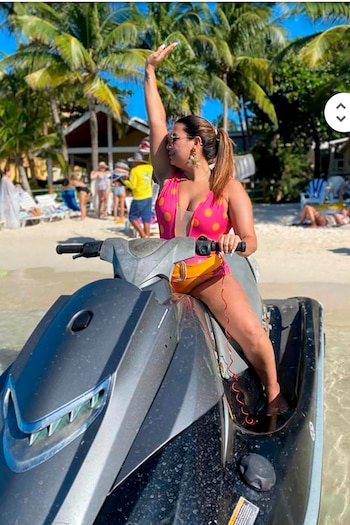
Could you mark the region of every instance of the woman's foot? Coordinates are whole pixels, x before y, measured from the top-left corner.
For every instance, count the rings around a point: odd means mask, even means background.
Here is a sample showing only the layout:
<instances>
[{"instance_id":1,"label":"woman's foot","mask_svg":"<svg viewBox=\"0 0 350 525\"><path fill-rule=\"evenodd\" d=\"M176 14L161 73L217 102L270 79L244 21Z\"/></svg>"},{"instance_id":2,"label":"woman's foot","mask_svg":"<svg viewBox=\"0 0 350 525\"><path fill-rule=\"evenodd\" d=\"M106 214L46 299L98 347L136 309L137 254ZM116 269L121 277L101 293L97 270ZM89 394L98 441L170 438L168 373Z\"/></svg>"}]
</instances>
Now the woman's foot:
<instances>
[{"instance_id":1,"label":"woman's foot","mask_svg":"<svg viewBox=\"0 0 350 525\"><path fill-rule=\"evenodd\" d=\"M281 393L279 393L273 400L268 403L267 408L266 415L268 416L272 416L281 414L287 411L288 409L288 404L287 402Z\"/></svg>"}]
</instances>

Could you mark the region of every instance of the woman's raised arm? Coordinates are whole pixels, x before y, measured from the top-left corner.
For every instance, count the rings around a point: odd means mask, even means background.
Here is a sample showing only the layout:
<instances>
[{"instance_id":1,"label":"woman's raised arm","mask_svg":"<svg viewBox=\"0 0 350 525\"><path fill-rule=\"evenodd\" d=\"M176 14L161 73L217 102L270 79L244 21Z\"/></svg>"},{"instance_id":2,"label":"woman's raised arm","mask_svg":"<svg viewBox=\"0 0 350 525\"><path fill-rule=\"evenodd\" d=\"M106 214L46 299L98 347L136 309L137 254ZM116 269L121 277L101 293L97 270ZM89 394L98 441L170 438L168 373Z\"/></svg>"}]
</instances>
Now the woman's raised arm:
<instances>
[{"instance_id":1,"label":"woman's raised arm","mask_svg":"<svg viewBox=\"0 0 350 525\"><path fill-rule=\"evenodd\" d=\"M173 43L167 46L163 45L147 57L145 68L144 91L145 101L150 133L151 158L155 176L161 185L163 180L167 177L172 169L170 165L166 147L167 125L167 119L164 107L158 90L155 69L160 62L165 59L172 50L176 47L177 43Z\"/></svg>"}]
</instances>

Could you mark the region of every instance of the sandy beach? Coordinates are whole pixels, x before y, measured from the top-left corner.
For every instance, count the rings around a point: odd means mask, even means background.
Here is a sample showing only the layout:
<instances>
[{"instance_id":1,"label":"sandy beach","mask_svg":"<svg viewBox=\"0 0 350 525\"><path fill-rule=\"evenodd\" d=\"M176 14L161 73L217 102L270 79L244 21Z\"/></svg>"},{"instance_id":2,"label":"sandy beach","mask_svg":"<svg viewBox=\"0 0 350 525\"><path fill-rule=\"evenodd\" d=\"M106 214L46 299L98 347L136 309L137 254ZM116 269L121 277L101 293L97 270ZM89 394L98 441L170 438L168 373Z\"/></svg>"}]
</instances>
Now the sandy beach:
<instances>
[{"instance_id":1,"label":"sandy beach","mask_svg":"<svg viewBox=\"0 0 350 525\"><path fill-rule=\"evenodd\" d=\"M262 297L267 299L306 296L315 298L323 304L326 337L325 394L324 470L320 525L350 524L350 437L349 426L350 406L350 354L348 350L349 331L350 283L350 226L311 229L290 226L299 216L299 204L286 205L254 205L254 213L259 245L255 257L260 269L259 285ZM0 230L0 369L10 363L45 311L59 295L70 293L89 281L112 274L110 265L97 259L80 259L73 261L71 256L58 256L55 251L56 244L61 241L81 241L91 239L103 239L124 234L122 227L116 225L112 219L99 220L91 216L84 221L66 218L60 221L29 226L15 230Z\"/></svg>"}]
</instances>

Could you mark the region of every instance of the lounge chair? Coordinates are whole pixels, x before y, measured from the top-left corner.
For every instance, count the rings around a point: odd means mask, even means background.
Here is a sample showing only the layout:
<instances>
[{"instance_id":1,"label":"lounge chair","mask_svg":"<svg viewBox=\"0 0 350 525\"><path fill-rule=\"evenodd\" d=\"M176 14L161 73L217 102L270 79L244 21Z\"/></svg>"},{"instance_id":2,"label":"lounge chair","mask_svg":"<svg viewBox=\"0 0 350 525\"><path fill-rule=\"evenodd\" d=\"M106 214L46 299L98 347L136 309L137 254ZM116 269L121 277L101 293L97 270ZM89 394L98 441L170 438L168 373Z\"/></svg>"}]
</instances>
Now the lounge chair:
<instances>
[{"instance_id":1,"label":"lounge chair","mask_svg":"<svg viewBox=\"0 0 350 525\"><path fill-rule=\"evenodd\" d=\"M300 192L300 204L301 210L307 204L317 205L318 204L324 204L325 202L327 191L327 182L323 179L317 178L310 181L305 192Z\"/></svg>"},{"instance_id":2,"label":"lounge chair","mask_svg":"<svg viewBox=\"0 0 350 525\"><path fill-rule=\"evenodd\" d=\"M336 176L331 176L327 181L327 198L328 202L332 203L339 202L339 192L340 188L344 182L345 181L344 177L343 177L339 175L334 175Z\"/></svg>"},{"instance_id":3,"label":"lounge chair","mask_svg":"<svg viewBox=\"0 0 350 525\"><path fill-rule=\"evenodd\" d=\"M22 189L21 188L19 192L20 214L20 223L22 227L29 223L38 223L45 219L48 220L48 219L42 212L38 204L30 194Z\"/></svg>"},{"instance_id":4,"label":"lounge chair","mask_svg":"<svg viewBox=\"0 0 350 525\"><path fill-rule=\"evenodd\" d=\"M56 201L57 197L57 193L53 193L49 194L37 195L35 198L42 212L46 216L51 220L62 219L66 218L67 214L67 208L60 203Z\"/></svg>"}]
</instances>

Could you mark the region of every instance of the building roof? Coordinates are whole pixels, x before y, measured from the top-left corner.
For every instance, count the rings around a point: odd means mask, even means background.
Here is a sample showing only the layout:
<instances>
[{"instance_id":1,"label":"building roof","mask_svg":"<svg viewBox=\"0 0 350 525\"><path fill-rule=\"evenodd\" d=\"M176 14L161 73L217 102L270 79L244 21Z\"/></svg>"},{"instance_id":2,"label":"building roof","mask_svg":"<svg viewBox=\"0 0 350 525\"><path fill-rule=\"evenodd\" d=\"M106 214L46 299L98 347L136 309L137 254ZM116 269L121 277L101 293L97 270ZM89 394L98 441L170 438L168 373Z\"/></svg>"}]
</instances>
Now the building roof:
<instances>
[{"instance_id":1,"label":"building roof","mask_svg":"<svg viewBox=\"0 0 350 525\"><path fill-rule=\"evenodd\" d=\"M63 131L67 141L68 148L82 148L91 146L90 121L90 116L89 112L87 112L79 118ZM149 134L149 128L146 121L137 117L134 117L129 119L125 118L122 119L122 123L117 125L112 125L112 143L114 144L121 138L118 131L118 126L124 126L126 135L136 130L147 135ZM96 114L98 123L99 139L99 147L108 147L108 129L107 127L108 117L113 115L103 106L96 106ZM115 119L112 118L112 122L115 123Z\"/></svg>"}]
</instances>

